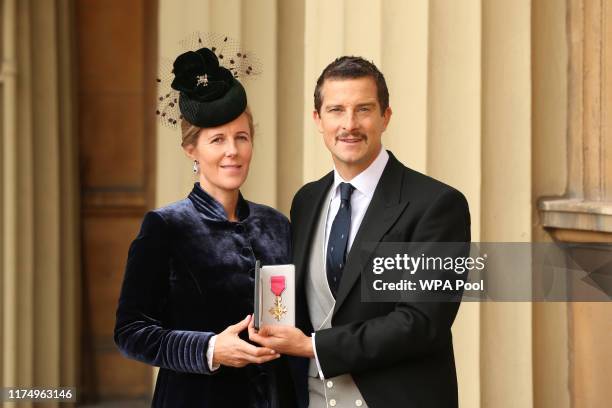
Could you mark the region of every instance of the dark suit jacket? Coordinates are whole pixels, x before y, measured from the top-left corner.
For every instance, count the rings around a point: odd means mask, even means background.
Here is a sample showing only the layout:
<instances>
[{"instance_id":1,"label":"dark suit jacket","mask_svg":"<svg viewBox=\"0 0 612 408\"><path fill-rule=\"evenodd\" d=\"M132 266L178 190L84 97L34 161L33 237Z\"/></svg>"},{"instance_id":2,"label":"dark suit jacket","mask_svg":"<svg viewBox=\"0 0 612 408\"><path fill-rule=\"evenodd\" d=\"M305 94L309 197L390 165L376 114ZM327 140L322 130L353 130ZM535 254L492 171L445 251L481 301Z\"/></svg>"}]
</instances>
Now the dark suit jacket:
<instances>
[{"instance_id":1,"label":"dark suit jacket","mask_svg":"<svg viewBox=\"0 0 612 408\"><path fill-rule=\"evenodd\" d=\"M332 320L332 328L316 332L316 350L323 373L327 378L350 373L368 405L372 407L454 407L458 406L457 387L451 332L451 327L459 306L458 302L388 303L362 303L359 281L363 265L353 249L367 242L470 242L470 219L467 201L459 191L434 179L405 167L391 154L348 255L338 292ZM295 195L291 210L292 233L296 274L296 325L307 334L313 331L308 313L304 282L314 226L325 204L324 199L333 182L333 171L321 179L306 185Z\"/></svg>"}]
</instances>

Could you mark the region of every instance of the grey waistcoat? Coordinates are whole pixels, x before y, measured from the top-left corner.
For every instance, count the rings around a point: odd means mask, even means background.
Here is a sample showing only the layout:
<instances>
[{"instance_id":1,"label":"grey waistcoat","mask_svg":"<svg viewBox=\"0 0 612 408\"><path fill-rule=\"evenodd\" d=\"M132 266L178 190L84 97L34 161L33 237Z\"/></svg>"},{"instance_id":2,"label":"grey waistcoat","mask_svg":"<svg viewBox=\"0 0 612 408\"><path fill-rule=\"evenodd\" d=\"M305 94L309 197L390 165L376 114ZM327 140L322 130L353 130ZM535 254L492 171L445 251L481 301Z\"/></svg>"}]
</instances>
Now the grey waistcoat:
<instances>
[{"instance_id":1,"label":"grey waistcoat","mask_svg":"<svg viewBox=\"0 0 612 408\"><path fill-rule=\"evenodd\" d=\"M326 207L321 213L316 226L309 257L309 266L306 273L305 282L306 295L311 322L315 331L331 327L331 319L335 303L327 281L325 262L325 227L331 196L331 191L324 202ZM368 407L349 373L331 378L327 378L323 382L327 407ZM316 362L314 358L310 360L309 377L319 378ZM313 401L319 400L311 394L311 408Z\"/></svg>"}]
</instances>

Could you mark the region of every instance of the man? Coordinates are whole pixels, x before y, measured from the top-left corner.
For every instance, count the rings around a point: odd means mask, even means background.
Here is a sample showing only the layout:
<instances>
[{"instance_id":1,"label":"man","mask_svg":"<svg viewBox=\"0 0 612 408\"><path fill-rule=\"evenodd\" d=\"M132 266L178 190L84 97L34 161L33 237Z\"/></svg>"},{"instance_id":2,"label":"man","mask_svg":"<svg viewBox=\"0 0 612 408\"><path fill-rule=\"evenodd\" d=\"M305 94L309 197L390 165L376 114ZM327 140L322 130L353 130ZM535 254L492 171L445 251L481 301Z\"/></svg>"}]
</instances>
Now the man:
<instances>
[{"instance_id":1,"label":"man","mask_svg":"<svg viewBox=\"0 0 612 408\"><path fill-rule=\"evenodd\" d=\"M382 74L375 65L359 57L341 57L327 66L317 81L313 117L333 158L334 170L318 181L307 184L298 191L292 203L291 215L296 283L296 327L264 326L258 334L250 327L250 339L281 353L310 358L308 389L311 407L457 407L457 386L452 344L451 327L459 306L457 302L423 302L369 303L362 300L359 282L363 266L357 250L368 242L468 242L470 238L470 222L468 205L463 195L453 188L404 166L381 146L381 138L392 116L386 83Z\"/></svg>"}]
</instances>

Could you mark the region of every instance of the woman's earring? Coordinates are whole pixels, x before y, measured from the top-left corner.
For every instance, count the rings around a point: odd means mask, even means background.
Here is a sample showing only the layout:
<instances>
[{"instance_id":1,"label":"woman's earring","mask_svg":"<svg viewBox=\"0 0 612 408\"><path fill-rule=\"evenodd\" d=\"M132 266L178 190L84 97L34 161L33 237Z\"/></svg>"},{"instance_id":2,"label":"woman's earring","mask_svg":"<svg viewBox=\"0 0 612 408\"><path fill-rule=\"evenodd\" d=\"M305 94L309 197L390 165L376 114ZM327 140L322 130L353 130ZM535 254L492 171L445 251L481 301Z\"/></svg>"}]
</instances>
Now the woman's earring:
<instances>
[{"instance_id":1,"label":"woman's earring","mask_svg":"<svg viewBox=\"0 0 612 408\"><path fill-rule=\"evenodd\" d=\"M194 160L193 168L193 172L194 174L198 173L199 167L199 162L196 160Z\"/></svg>"}]
</instances>

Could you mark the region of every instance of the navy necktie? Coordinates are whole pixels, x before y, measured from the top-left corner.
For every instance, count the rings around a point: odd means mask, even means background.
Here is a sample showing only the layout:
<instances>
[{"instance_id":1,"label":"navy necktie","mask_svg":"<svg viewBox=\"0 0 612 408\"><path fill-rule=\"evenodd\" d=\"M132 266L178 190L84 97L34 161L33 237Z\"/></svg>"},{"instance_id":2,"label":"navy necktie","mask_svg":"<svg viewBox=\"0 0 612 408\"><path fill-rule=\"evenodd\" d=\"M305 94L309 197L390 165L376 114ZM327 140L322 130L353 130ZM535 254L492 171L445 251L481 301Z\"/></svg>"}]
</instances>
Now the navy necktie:
<instances>
[{"instance_id":1,"label":"navy necktie","mask_svg":"<svg viewBox=\"0 0 612 408\"><path fill-rule=\"evenodd\" d=\"M354 188L350 183L341 183L340 187L341 203L332 225L328 241L326 259L327 279L332 293L335 298L339 286L343 268L345 263L351 220L351 211L350 198Z\"/></svg>"}]
</instances>

